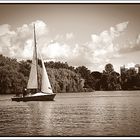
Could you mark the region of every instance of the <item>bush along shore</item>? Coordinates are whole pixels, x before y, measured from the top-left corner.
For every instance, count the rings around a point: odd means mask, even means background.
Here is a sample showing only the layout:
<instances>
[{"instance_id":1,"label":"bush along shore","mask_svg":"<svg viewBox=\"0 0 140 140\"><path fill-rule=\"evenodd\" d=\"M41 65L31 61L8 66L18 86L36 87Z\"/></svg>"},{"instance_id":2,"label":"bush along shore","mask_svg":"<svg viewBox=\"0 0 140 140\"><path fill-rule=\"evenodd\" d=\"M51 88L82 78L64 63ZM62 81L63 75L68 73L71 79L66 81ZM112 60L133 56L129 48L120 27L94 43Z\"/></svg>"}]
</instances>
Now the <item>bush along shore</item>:
<instances>
[{"instance_id":1,"label":"bush along shore","mask_svg":"<svg viewBox=\"0 0 140 140\"><path fill-rule=\"evenodd\" d=\"M120 74L114 71L113 66L112 64L107 64L104 69L102 73L97 71L95 71L91 72L89 69L84 66L74 67L68 65L67 63L57 62L49 61L51 62L45 62L45 65L47 69L49 79L52 86L53 92L57 93L78 92L87 92L97 90L133 90L140 89L140 73L138 73L131 71L124 72ZM18 61L15 59L9 58L2 55L0 55L0 94L9 94L22 93L25 88L26 88L29 76L31 65L31 60L22 61ZM39 66L39 70L41 70L41 62L42 61L38 60Z\"/></svg>"}]
</instances>

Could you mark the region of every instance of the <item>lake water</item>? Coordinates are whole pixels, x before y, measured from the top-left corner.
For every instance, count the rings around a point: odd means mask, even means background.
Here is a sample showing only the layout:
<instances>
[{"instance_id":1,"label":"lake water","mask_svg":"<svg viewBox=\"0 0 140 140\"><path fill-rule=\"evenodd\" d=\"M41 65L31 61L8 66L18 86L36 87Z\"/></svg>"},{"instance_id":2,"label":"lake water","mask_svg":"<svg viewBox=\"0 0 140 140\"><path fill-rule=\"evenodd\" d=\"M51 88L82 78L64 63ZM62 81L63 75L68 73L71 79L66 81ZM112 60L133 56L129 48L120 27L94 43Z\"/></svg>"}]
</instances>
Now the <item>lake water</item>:
<instances>
[{"instance_id":1,"label":"lake water","mask_svg":"<svg viewBox=\"0 0 140 140\"><path fill-rule=\"evenodd\" d=\"M98 91L90 93L66 93L68 94L63 93L56 95L55 101L23 102L15 102L10 100L11 95L0 95L0 136L140 136L140 91L119 91L111 92Z\"/></svg>"}]
</instances>

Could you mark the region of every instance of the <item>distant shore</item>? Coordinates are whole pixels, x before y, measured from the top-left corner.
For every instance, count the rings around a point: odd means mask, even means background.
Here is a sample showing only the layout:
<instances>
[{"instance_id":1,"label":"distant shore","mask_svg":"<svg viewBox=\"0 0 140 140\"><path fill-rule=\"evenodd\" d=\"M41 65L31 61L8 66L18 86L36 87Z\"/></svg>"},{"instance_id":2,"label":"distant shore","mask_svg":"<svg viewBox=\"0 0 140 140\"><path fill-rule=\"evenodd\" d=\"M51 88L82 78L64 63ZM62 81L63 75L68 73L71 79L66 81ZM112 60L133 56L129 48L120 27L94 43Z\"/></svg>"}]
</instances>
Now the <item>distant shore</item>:
<instances>
[{"instance_id":1,"label":"distant shore","mask_svg":"<svg viewBox=\"0 0 140 140\"><path fill-rule=\"evenodd\" d=\"M48 76L54 93L70 93L85 92L102 91L117 91L132 90L130 91L136 90L140 90L140 72L136 72L135 69L126 69L125 67L121 68L121 69L120 73L117 73L114 69L112 64L106 64L104 69L102 73L97 71L90 71L87 67L83 66L74 67L67 64L67 62L55 62L51 61L49 62L45 62L45 66L48 73ZM27 82L29 78L29 75L31 67L31 60L22 61L18 61L15 59L7 57L0 55L0 78L1 76L0 85L0 94L4 93L5 94L23 93L24 90L27 86ZM40 59L39 61L38 59L39 69L41 72L42 67Z\"/></svg>"}]
</instances>

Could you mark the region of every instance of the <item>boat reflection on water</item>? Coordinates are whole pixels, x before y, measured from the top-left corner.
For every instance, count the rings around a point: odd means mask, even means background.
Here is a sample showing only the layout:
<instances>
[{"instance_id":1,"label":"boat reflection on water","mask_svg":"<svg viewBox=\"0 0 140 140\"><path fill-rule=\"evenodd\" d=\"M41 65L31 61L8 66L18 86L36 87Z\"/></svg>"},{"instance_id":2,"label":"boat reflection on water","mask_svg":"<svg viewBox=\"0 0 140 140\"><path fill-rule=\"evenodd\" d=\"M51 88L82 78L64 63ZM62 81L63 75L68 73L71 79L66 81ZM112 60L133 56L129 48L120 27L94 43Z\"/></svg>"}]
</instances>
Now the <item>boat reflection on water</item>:
<instances>
[{"instance_id":1,"label":"boat reflection on water","mask_svg":"<svg viewBox=\"0 0 140 140\"><path fill-rule=\"evenodd\" d=\"M20 135L24 135L24 134L30 136L40 136L47 135L47 133L50 133L52 126L49 125L53 123L51 121L52 116L51 118L52 113L51 115L53 108L53 102L29 102L25 104L27 109L25 113L26 113L26 118L27 119L23 118L24 120L24 124L22 130L23 131L24 129L24 133ZM14 135L19 135L18 132L17 134Z\"/></svg>"}]
</instances>

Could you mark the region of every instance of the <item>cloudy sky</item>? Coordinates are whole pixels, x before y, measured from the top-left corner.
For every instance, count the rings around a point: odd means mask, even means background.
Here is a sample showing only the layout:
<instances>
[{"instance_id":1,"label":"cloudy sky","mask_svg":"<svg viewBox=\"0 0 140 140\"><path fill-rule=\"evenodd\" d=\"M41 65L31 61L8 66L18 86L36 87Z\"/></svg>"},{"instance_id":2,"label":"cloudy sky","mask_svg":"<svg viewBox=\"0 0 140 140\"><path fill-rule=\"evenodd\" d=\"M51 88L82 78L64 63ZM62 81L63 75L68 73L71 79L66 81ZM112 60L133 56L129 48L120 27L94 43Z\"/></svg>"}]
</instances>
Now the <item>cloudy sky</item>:
<instances>
[{"instance_id":1,"label":"cloudy sky","mask_svg":"<svg viewBox=\"0 0 140 140\"><path fill-rule=\"evenodd\" d=\"M125 64L128 67L135 65L140 63L139 59L140 51L140 4L0 4L0 54L11 57L16 58L19 60L24 59L32 59L33 39L33 22L36 26L37 46L45 60L50 60L68 62L69 65L75 66L79 66L83 65L87 67L92 71L94 70L102 71L107 63L113 63L115 70L119 72L120 66Z\"/></svg>"}]
</instances>

